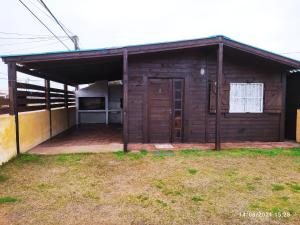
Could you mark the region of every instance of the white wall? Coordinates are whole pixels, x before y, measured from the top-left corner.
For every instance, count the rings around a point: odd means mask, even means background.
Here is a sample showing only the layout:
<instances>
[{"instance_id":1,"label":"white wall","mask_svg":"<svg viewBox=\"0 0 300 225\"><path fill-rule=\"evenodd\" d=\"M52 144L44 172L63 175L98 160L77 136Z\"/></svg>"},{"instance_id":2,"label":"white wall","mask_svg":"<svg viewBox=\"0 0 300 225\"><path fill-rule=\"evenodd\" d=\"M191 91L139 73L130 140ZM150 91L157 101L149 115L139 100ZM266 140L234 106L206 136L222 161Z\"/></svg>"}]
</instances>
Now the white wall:
<instances>
[{"instance_id":1,"label":"white wall","mask_svg":"<svg viewBox=\"0 0 300 225\"><path fill-rule=\"evenodd\" d=\"M76 92L77 116L77 124L80 123L122 123L122 111L120 101L123 95L122 85L112 85L108 86L108 81L98 81L92 84L85 88L81 89ZM79 110L78 97L105 97L105 110L89 111L90 112Z\"/></svg>"},{"instance_id":2,"label":"white wall","mask_svg":"<svg viewBox=\"0 0 300 225\"><path fill-rule=\"evenodd\" d=\"M76 95L77 115L77 124L80 123L108 123L108 81L98 81L89 86L80 90L76 91ZM105 108L102 112L98 110L97 112L83 112L79 110L79 105L78 98L80 97L105 97Z\"/></svg>"}]
</instances>

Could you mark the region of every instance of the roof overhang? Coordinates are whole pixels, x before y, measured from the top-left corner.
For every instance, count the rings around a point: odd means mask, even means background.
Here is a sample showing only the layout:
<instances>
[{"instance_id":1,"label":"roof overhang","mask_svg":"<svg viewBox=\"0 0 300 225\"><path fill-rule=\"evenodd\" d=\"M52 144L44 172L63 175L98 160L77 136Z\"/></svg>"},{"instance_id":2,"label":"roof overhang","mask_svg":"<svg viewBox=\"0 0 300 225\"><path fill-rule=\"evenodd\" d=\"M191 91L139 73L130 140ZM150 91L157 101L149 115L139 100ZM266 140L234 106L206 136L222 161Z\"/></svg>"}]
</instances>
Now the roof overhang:
<instances>
[{"instance_id":1,"label":"roof overhang","mask_svg":"<svg viewBox=\"0 0 300 225\"><path fill-rule=\"evenodd\" d=\"M111 74L120 72L122 63L122 56L125 50L127 50L128 56L133 55L144 54L194 48L201 47L215 46L222 44L227 47L235 49L239 51L247 53L284 66L290 70L300 68L300 62L271 52L238 42L224 36L214 36L212 37L190 40L162 43L129 46L112 48L100 49L85 50L62 52L54 52L23 55L18 55L2 56L3 62L8 63L13 62L18 64L18 71L28 73L30 72L31 75L43 77L47 79L47 72L49 77L54 77L59 80L60 74L55 74L55 66L52 70L44 71L40 65L46 63L54 65L54 64L62 66L67 62L75 66L79 67L78 62L89 64L89 61L97 60L103 67L104 73ZM118 67L118 71L113 69L113 68ZM60 79L61 82L67 82L62 79ZM78 83L84 82L84 78L82 81L78 81ZM108 66L110 62L112 66Z\"/></svg>"},{"instance_id":2,"label":"roof overhang","mask_svg":"<svg viewBox=\"0 0 300 225\"><path fill-rule=\"evenodd\" d=\"M123 55L124 50L127 49L128 55L140 54L158 52L174 50L190 48L205 46L216 45L219 43L219 38L215 37L210 37L208 38L198 39L194 40L178 41L174 42L160 43L141 45L128 46L112 48L97 49L85 50L69 51L55 52L51 52L32 54L19 55L5 56L1 56L5 63L12 62L23 63L34 62L63 60L74 59L80 59L95 58L108 57L119 56Z\"/></svg>"}]
</instances>

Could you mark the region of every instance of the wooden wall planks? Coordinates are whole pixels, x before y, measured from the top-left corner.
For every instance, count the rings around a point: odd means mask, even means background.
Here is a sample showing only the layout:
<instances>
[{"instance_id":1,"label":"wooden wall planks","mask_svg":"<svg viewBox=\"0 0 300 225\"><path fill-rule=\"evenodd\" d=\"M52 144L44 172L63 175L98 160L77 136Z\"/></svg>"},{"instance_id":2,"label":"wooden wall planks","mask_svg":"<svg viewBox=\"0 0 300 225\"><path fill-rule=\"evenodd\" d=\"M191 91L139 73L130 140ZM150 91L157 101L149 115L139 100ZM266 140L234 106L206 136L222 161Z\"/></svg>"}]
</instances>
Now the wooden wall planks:
<instances>
[{"instance_id":1,"label":"wooden wall planks","mask_svg":"<svg viewBox=\"0 0 300 225\"><path fill-rule=\"evenodd\" d=\"M198 142L202 143L215 141L215 122L216 114L209 111L209 83L216 81L217 67L217 49L193 49L163 53L148 54L130 57L128 67L128 101L129 105L128 112L128 138L129 142L148 142L147 133L147 110L146 106L150 104L147 100L147 83L150 78L185 78L185 84L184 131L184 142ZM229 114L228 111L228 97L222 100L221 127L221 141L280 141L280 120L281 110L276 111L282 107L281 102L276 100L272 103L271 109L275 110L260 114ZM225 48L224 55L224 67L223 88L231 82L261 82L267 86L281 85L281 71L276 67L273 68L271 64L264 64L251 59L247 61L247 57L239 57L239 55L227 54ZM282 96L282 89L278 89L277 96ZM201 69L205 69L205 75L200 74ZM265 99L270 103L270 99ZM267 109L271 108L267 105Z\"/></svg>"}]
</instances>

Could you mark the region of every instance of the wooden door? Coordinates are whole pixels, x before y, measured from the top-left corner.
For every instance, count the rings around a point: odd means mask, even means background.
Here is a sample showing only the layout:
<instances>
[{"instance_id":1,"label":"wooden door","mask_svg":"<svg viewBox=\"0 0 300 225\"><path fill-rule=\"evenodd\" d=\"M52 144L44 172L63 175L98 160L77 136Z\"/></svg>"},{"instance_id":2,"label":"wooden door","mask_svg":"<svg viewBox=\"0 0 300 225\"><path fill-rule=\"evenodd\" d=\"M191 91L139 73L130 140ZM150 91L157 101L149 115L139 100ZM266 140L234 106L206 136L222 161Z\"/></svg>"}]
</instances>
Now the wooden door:
<instances>
[{"instance_id":1,"label":"wooden door","mask_svg":"<svg viewBox=\"0 0 300 225\"><path fill-rule=\"evenodd\" d=\"M182 142L183 138L183 101L184 83L183 79L149 79L148 86L148 101L149 107L148 116L148 141L154 143Z\"/></svg>"},{"instance_id":2,"label":"wooden door","mask_svg":"<svg viewBox=\"0 0 300 225\"><path fill-rule=\"evenodd\" d=\"M171 131L172 131L171 127L172 105L172 79L149 79L148 86L148 102L149 106L148 110L148 136L149 142L156 143L166 143L171 142Z\"/></svg>"}]
</instances>

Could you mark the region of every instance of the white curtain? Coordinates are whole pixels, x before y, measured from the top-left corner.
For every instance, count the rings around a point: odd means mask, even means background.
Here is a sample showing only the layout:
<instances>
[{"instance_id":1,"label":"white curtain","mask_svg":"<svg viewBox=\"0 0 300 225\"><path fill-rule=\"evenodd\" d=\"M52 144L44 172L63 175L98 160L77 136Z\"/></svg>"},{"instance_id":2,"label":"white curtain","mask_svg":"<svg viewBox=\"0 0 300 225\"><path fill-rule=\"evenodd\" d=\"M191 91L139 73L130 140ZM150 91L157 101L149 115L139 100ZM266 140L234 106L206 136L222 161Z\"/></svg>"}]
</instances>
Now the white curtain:
<instances>
[{"instance_id":1,"label":"white curtain","mask_svg":"<svg viewBox=\"0 0 300 225\"><path fill-rule=\"evenodd\" d=\"M259 113L263 112L263 83L230 83L230 95L229 112L236 113L243 113L247 112L254 113Z\"/></svg>"}]
</instances>

